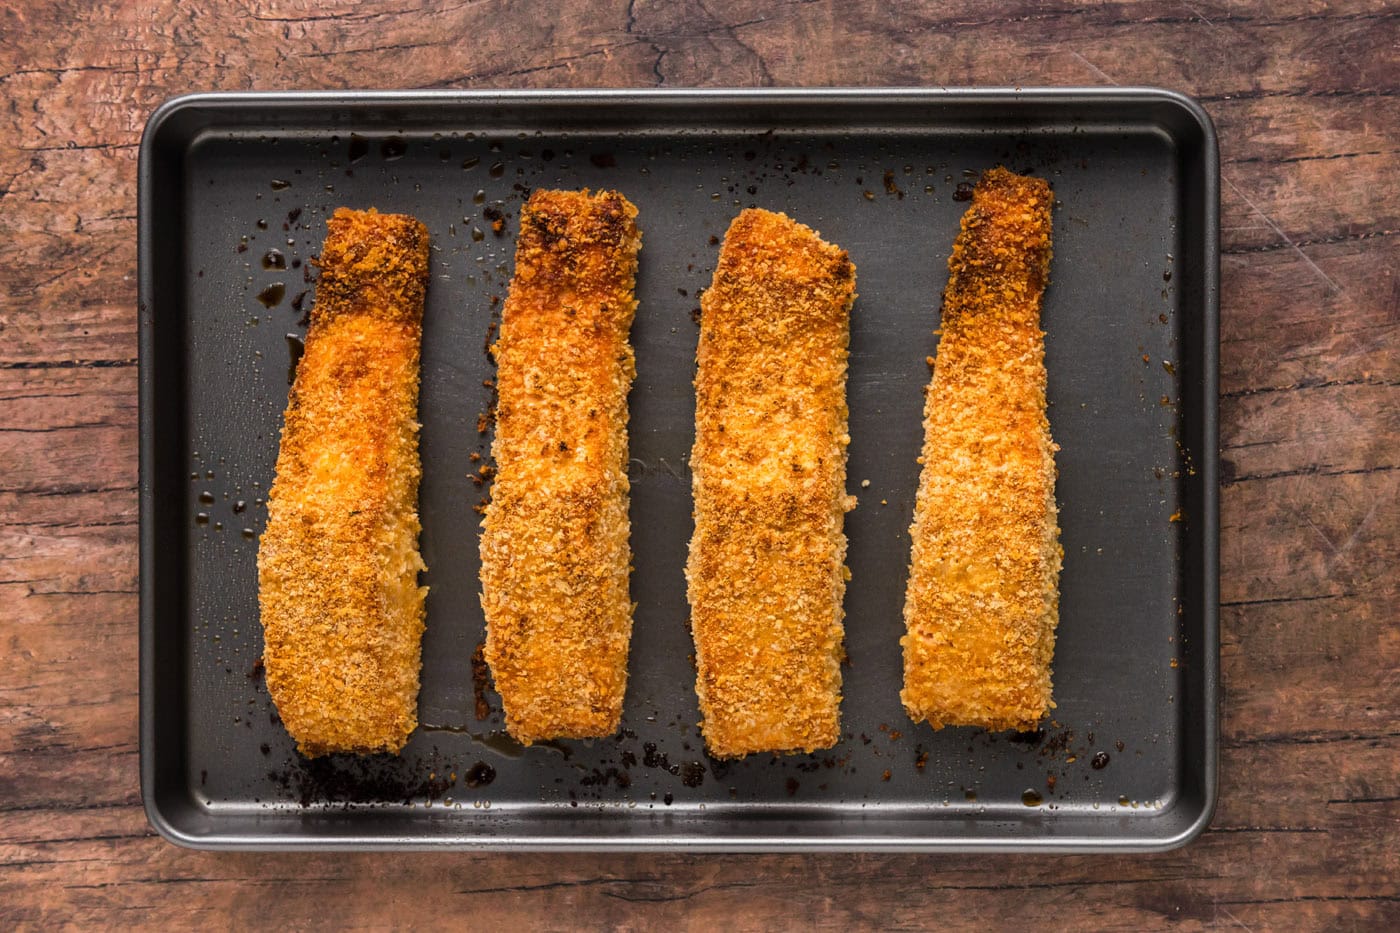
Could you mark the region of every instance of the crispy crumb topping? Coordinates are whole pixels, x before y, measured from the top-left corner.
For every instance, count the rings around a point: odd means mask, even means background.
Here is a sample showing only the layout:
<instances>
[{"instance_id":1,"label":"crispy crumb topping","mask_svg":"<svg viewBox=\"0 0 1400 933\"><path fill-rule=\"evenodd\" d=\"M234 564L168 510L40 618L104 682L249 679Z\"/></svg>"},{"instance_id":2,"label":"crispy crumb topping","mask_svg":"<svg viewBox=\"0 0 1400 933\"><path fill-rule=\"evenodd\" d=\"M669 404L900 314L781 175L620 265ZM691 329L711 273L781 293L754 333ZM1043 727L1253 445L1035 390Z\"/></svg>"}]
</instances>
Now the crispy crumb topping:
<instances>
[{"instance_id":1,"label":"crispy crumb topping","mask_svg":"<svg viewBox=\"0 0 1400 933\"><path fill-rule=\"evenodd\" d=\"M687 575L704 737L712 755L729 758L759 751L806 752L833 745L839 738L846 542L843 516L855 503L844 491L848 438L846 388L850 309L855 296L855 269L845 252L783 214L753 209L740 213L726 234L711 287L703 293L697 379L696 438L692 454L695 529L690 546Z\"/></svg>"},{"instance_id":2,"label":"crispy crumb topping","mask_svg":"<svg viewBox=\"0 0 1400 933\"><path fill-rule=\"evenodd\" d=\"M640 243L635 207L616 191L537 191L522 212L515 271L493 354L498 363L496 433L492 450L498 468L480 539L482 602L488 624L485 654L503 702L508 732L521 742L609 735L618 729L626 684L632 610L628 587L630 564L627 461L627 396L635 371L629 332L636 308L634 289Z\"/></svg>"},{"instance_id":3,"label":"crispy crumb topping","mask_svg":"<svg viewBox=\"0 0 1400 933\"><path fill-rule=\"evenodd\" d=\"M1051 192L1046 182L994 167L980 179L951 253L938 352L925 406L923 466L911 532L913 547L905 610L903 703L911 717L934 725L973 725L993 729L1032 730L1051 708L1051 667L1058 613L1058 576L1062 560L1054 490L1054 450L1046 414L1046 377L1040 311L1051 255Z\"/></svg>"},{"instance_id":4,"label":"crispy crumb topping","mask_svg":"<svg viewBox=\"0 0 1400 933\"><path fill-rule=\"evenodd\" d=\"M268 496L268 523L259 546L259 589L267 686L282 720L303 754L398 752L416 725L425 588L419 585L417 490L420 476L417 412L422 311L428 272L428 234L413 217L341 208L329 219L312 319L286 411L274 482Z\"/></svg>"}]
</instances>

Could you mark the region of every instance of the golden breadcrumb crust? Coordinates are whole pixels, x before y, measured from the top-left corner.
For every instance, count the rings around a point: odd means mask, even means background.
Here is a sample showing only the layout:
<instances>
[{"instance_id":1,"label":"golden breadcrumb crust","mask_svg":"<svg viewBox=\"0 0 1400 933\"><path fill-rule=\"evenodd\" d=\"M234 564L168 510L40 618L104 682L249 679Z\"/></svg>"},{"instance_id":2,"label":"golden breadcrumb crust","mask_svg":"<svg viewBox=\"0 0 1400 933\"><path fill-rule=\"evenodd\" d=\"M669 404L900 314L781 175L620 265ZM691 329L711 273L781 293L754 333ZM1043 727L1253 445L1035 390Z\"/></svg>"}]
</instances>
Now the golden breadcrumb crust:
<instances>
[{"instance_id":1,"label":"golden breadcrumb crust","mask_svg":"<svg viewBox=\"0 0 1400 933\"><path fill-rule=\"evenodd\" d=\"M846 387L850 311L855 295L855 268L844 251L821 240L815 231L779 213L750 208L734 219L725 237L711 287L704 292L698 353L696 435L692 456L695 528L686 569L703 733L711 755L732 758L759 751L808 752L833 745L839 739L846 539L843 531L844 513L855 505L845 490L848 437Z\"/></svg>"},{"instance_id":2,"label":"golden breadcrumb crust","mask_svg":"<svg viewBox=\"0 0 1400 933\"><path fill-rule=\"evenodd\" d=\"M629 332L636 308L634 289L640 243L635 207L616 191L535 191L522 212L515 271L493 354L498 364L496 430L492 450L497 470L480 540L482 601L487 623L485 655L502 699L509 733L524 744L545 739L605 736L618 730L625 690L631 629L627 397L635 372Z\"/></svg>"},{"instance_id":3,"label":"golden breadcrumb crust","mask_svg":"<svg viewBox=\"0 0 1400 933\"><path fill-rule=\"evenodd\" d=\"M425 588L419 586L417 491L420 477L417 412L421 326L429 258L427 229L412 217L339 209L333 214L319 264L321 271L304 350L290 394L258 561L266 682L282 720L303 754L399 752L416 725Z\"/></svg>"},{"instance_id":4,"label":"golden breadcrumb crust","mask_svg":"<svg viewBox=\"0 0 1400 933\"><path fill-rule=\"evenodd\" d=\"M1044 181L993 168L979 180L949 260L950 277L943 298L941 333L933 377L926 397L922 472L911 531L913 556L905 607L903 704L914 721L927 720L936 729L946 725L972 725L994 730L1030 730L1053 708L1050 670L1058 615L1058 577L1062 560L1054 490L1054 450L1046 413L1046 376L1040 310L1051 254L1051 191Z\"/></svg>"}]
</instances>

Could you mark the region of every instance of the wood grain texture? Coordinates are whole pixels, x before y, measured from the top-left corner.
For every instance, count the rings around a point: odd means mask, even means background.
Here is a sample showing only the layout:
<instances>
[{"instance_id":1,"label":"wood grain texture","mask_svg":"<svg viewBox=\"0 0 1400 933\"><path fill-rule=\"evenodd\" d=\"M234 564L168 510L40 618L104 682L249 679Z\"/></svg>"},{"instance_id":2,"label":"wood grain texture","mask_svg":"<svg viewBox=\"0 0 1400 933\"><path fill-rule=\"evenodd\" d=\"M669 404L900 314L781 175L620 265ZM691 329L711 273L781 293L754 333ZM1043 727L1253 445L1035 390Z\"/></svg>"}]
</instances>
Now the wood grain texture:
<instances>
[{"instance_id":1,"label":"wood grain texture","mask_svg":"<svg viewBox=\"0 0 1400 933\"><path fill-rule=\"evenodd\" d=\"M284 2L14 0L0 7L0 207L7 224L0 246L0 636L8 661L0 685L0 926L76 923L165 927L278 921L301 927L427 923L446 914L477 924L772 929L804 924L894 929L938 922L1104 928L1385 928L1400 923L1400 308L1400 16L1388 0L1161 3L804 2L669 0L399 0ZM202 89L833 84L1159 84L1199 96L1216 120L1222 143L1222 798L1213 828L1187 850L1135 858L1059 857L376 855L214 855L180 851L152 836L140 808L137 779L135 152L145 115L166 96Z\"/></svg>"}]
</instances>

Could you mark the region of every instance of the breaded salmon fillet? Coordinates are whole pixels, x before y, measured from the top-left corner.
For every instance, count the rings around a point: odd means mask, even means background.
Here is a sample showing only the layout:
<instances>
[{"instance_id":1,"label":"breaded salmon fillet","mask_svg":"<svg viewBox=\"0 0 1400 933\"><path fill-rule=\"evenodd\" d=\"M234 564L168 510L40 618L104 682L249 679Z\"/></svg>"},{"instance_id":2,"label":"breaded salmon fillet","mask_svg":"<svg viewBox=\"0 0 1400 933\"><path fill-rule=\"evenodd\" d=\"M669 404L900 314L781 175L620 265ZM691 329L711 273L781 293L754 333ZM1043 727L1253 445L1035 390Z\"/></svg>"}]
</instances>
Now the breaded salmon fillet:
<instances>
[{"instance_id":1,"label":"breaded salmon fillet","mask_svg":"<svg viewBox=\"0 0 1400 933\"><path fill-rule=\"evenodd\" d=\"M855 269L845 252L783 214L750 208L734 219L725 237L711 287L703 293L696 385L696 434L692 458L695 527L686 568L703 732L711 755L731 758L758 751L807 752L833 745L839 737L843 647L842 604L846 581L844 515L855 503L845 492L848 437L846 389L850 310L855 296Z\"/></svg>"},{"instance_id":2,"label":"breaded salmon fillet","mask_svg":"<svg viewBox=\"0 0 1400 933\"><path fill-rule=\"evenodd\" d=\"M631 629L627 397L635 372L629 333L637 305L634 290L640 244L635 207L616 191L538 191L522 210L514 274L493 353L498 364L496 430L492 451L497 469L480 539L482 603L487 623L485 654L503 703L508 733L524 744L546 739L605 736L618 730L625 690Z\"/></svg>"},{"instance_id":3,"label":"breaded salmon fillet","mask_svg":"<svg viewBox=\"0 0 1400 933\"><path fill-rule=\"evenodd\" d=\"M266 682L282 720L303 754L398 752L416 726L425 589L419 585L417 492L420 476L417 412L421 326L428 272L428 234L413 217L340 208L329 220L310 326L289 398L258 561Z\"/></svg>"},{"instance_id":4,"label":"breaded salmon fillet","mask_svg":"<svg viewBox=\"0 0 1400 933\"><path fill-rule=\"evenodd\" d=\"M995 168L982 175L953 247L943 301L941 335L925 407L922 471L911 532L912 557L905 609L903 704L911 718L934 726L969 725L994 730L1031 730L1051 710L1051 666L1058 615L1058 577L1062 561L1054 488L1057 470L1046 410L1046 375L1040 314L1051 254L1051 192L1046 182Z\"/></svg>"}]
</instances>

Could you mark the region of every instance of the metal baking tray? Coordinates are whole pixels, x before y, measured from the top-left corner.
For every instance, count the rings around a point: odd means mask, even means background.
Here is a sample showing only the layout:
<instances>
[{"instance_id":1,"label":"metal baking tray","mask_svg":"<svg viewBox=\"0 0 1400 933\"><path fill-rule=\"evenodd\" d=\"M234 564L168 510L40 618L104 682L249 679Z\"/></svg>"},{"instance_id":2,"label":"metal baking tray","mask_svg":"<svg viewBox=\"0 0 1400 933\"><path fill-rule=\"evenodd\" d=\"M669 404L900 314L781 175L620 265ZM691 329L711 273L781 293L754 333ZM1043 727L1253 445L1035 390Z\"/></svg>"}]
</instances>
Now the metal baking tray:
<instances>
[{"instance_id":1,"label":"metal baking tray","mask_svg":"<svg viewBox=\"0 0 1400 933\"><path fill-rule=\"evenodd\" d=\"M1217 792L1217 402L1218 154L1211 121L1193 101L1162 90L851 90L208 94L173 99L151 117L140 149L141 746L143 798L152 824L172 842L203 848L393 848L791 850L1162 850L1186 843L1209 822ZM850 517L843 742L826 753L720 762L707 758L699 735L683 571L692 511L687 458L693 435L694 311L730 218L748 204L786 211L848 250L859 270L852 329L849 486L861 502ZM518 211L531 188L617 187L639 207L643 239L630 422L635 621L623 730L616 738L521 748L502 738L499 703L471 661L484 632L478 592L476 460L489 452L477 419L491 404L486 346L511 275ZM315 289L309 268L338 205L414 213L434 237L422 367L422 549L430 570L419 728L400 758L298 758L261 681L255 559L295 348ZM1049 178L1056 192L1055 255L1044 315L1065 556L1052 722L1025 736L911 724L899 704L901 615L926 380L949 251L974 176L997 163Z\"/></svg>"}]
</instances>

